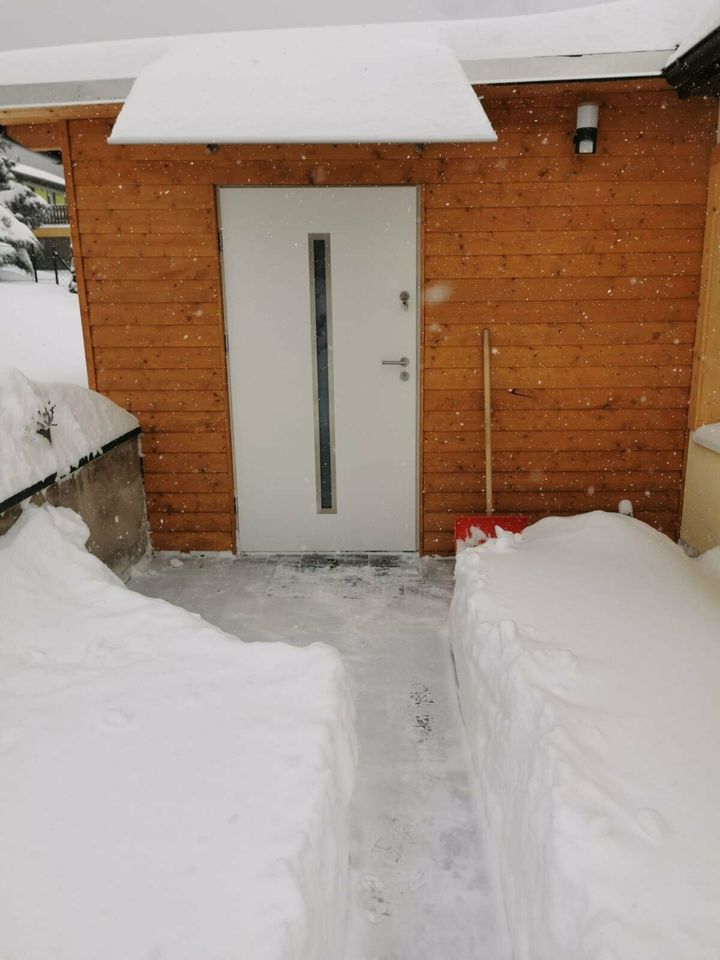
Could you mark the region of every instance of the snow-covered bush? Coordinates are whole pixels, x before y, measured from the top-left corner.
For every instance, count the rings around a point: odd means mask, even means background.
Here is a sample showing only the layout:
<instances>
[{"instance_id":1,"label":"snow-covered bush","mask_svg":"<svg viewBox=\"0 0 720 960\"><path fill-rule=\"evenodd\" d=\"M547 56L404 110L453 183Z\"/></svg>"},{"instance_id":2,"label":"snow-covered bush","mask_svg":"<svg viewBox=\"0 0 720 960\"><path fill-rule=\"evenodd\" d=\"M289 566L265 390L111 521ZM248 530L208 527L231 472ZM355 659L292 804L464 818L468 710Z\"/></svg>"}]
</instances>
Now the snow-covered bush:
<instances>
[{"instance_id":1,"label":"snow-covered bush","mask_svg":"<svg viewBox=\"0 0 720 960\"><path fill-rule=\"evenodd\" d=\"M30 254L39 244L32 231L43 222L48 203L28 187L18 182L13 173L14 163L7 153L7 145L0 140L0 267L7 265L15 265L29 272L32 268Z\"/></svg>"}]
</instances>

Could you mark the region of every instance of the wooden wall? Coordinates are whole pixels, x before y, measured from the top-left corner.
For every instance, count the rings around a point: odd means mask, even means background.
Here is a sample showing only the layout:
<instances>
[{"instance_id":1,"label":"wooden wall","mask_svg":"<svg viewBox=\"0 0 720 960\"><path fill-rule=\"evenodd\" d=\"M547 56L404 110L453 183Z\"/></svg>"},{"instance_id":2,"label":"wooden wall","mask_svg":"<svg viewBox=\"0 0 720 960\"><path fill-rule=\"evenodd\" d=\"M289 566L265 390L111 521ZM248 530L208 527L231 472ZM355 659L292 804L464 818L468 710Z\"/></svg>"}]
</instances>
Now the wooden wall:
<instances>
[{"instance_id":1,"label":"wooden wall","mask_svg":"<svg viewBox=\"0 0 720 960\"><path fill-rule=\"evenodd\" d=\"M501 512L564 513L615 507L622 496L634 500L637 516L677 535L710 146L714 138L716 102L682 101L659 80L488 88L479 91L499 138L497 145L281 146L222 147L212 154L203 146L108 147L111 119L69 120L65 150L77 212L75 231L93 384L139 416L144 430L145 473L154 546L161 549L231 550L234 543L233 487L214 189L221 184L420 184L424 191L422 548L429 552L451 550L454 513L484 510L481 334L486 325L492 329L496 509ZM601 103L598 155L575 157L572 144L576 105L589 97Z\"/></svg>"}]
</instances>

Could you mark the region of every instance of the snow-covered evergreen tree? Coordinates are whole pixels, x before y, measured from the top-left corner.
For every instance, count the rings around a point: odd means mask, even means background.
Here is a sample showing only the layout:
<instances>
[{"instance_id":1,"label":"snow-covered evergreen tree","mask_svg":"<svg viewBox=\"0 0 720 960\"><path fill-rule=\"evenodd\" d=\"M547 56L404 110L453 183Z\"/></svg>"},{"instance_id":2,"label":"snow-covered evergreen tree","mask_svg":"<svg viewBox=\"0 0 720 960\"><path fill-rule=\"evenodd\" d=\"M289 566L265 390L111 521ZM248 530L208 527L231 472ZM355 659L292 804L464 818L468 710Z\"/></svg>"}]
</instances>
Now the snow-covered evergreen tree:
<instances>
[{"instance_id":1,"label":"snow-covered evergreen tree","mask_svg":"<svg viewBox=\"0 0 720 960\"><path fill-rule=\"evenodd\" d=\"M30 253L39 244L31 230L43 222L47 203L28 187L18 182L13 173L14 162L8 156L7 145L0 140L0 266L12 264L28 271L32 269Z\"/></svg>"}]
</instances>

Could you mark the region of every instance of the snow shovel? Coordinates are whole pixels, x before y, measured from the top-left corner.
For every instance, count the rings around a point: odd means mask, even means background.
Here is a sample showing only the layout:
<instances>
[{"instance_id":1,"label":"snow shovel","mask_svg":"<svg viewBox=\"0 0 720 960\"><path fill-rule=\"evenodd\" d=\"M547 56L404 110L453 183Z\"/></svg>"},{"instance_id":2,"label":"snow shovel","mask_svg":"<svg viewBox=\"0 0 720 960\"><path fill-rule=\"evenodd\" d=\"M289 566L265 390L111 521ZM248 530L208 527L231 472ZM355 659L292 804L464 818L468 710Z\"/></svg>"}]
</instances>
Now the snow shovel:
<instances>
[{"instance_id":1,"label":"snow shovel","mask_svg":"<svg viewBox=\"0 0 720 960\"><path fill-rule=\"evenodd\" d=\"M485 472L486 514L459 516L455 518L455 535L456 549L460 549L460 545L474 545L496 536L496 527L500 527L508 532L519 533L530 523L530 518L522 515L503 515L495 514L493 509L491 407L490 362L490 331L486 328L483 332L483 382L484 404Z\"/></svg>"}]
</instances>

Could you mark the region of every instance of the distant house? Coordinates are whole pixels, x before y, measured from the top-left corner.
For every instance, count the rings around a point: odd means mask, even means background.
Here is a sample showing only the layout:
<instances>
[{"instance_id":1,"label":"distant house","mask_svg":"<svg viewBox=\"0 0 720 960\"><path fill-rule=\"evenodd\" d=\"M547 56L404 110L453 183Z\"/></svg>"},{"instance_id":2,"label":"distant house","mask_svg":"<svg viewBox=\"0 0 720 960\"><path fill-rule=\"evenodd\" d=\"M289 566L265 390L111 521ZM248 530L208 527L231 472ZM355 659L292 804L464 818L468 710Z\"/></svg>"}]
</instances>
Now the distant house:
<instances>
[{"instance_id":1,"label":"distant house","mask_svg":"<svg viewBox=\"0 0 720 960\"><path fill-rule=\"evenodd\" d=\"M39 268L52 267L53 253L55 250L65 263L69 264L72 257L70 231L64 173L62 163L55 159L53 154L48 155L27 149L18 144L9 142L9 154L15 162L14 174L18 181L31 189L49 204L45 222L33 231L41 243L41 249L36 258L36 263Z\"/></svg>"},{"instance_id":2,"label":"distant house","mask_svg":"<svg viewBox=\"0 0 720 960\"><path fill-rule=\"evenodd\" d=\"M14 167L14 174L18 181L28 186L49 204L55 206L66 206L65 182L64 177L25 163L16 163Z\"/></svg>"},{"instance_id":3,"label":"distant house","mask_svg":"<svg viewBox=\"0 0 720 960\"><path fill-rule=\"evenodd\" d=\"M176 37L0 54L0 121L19 143L63 152L91 385L135 413L143 425L148 513L156 549L268 551L336 550L452 551L454 515L483 511L485 486L483 332L490 330L495 508L537 517L616 508L621 498L633 500L636 516L675 537L679 536L690 427L720 420L720 383L706 356L720 355L717 244L720 162L717 145L719 26L715 17L690 36L681 5L666 2L659 18L652 3L606 4L544 15L483 20Z\"/></svg>"}]
</instances>

